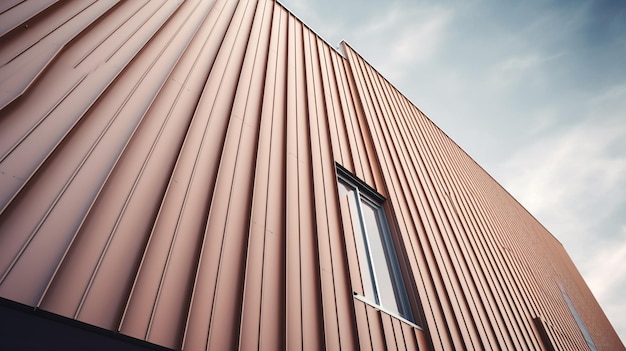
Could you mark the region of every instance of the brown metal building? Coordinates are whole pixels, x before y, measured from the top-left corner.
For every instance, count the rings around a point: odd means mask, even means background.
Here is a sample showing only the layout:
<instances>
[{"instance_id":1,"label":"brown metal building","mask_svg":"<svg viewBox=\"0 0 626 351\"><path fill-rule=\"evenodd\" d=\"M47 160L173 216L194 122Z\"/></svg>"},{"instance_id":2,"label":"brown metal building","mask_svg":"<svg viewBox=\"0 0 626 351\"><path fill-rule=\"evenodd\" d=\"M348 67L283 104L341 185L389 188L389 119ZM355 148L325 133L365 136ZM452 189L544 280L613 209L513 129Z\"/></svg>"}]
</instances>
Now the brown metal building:
<instances>
[{"instance_id":1,"label":"brown metal building","mask_svg":"<svg viewBox=\"0 0 626 351\"><path fill-rule=\"evenodd\" d=\"M620 340L561 244L491 177L346 43L337 52L274 0L96 1L6 0L0 4L0 350L25 349L350 350L625 350Z\"/></svg>"}]
</instances>

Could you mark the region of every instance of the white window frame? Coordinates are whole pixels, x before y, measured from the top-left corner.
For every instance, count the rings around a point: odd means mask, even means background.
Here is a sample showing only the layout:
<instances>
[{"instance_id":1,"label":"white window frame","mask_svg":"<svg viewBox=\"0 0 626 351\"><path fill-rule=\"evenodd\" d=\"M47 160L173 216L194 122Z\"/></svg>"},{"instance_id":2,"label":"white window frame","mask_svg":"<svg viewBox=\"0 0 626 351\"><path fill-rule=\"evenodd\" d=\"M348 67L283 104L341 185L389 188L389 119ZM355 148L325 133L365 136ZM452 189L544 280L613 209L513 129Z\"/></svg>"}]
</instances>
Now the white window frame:
<instances>
[{"instance_id":1,"label":"white window frame","mask_svg":"<svg viewBox=\"0 0 626 351\"><path fill-rule=\"evenodd\" d=\"M411 325L416 328L421 328L415 324L414 314L411 307L404 278L399 263L399 255L392 238L391 233L384 209L385 198L373 189L339 165L337 165L337 182L346 185L354 190L356 194L356 207L359 223L353 223L354 235L361 235L365 246L367 270L370 274L370 280L373 287L374 296L370 297L354 293L355 298L368 304ZM364 202L374 209L380 224L381 235L386 257L387 268L390 272L395 297L399 313L385 307L382 303L376 271L371 249L370 236L367 232L362 207ZM360 264L362 264L360 255L357 255Z\"/></svg>"}]
</instances>

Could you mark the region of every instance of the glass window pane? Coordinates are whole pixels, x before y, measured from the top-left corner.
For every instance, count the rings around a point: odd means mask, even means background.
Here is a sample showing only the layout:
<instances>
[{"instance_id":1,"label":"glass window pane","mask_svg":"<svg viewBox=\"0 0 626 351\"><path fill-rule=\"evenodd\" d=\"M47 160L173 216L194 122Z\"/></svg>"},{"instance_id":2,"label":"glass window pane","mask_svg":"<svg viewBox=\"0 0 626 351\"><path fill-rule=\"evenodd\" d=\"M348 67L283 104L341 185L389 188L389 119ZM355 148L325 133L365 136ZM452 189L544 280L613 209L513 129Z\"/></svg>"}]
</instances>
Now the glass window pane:
<instances>
[{"instance_id":1,"label":"glass window pane","mask_svg":"<svg viewBox=\"0 0 626 351\"><path fill-rule=\"evenodd\" d=\"M339 183L338 181L338 188L340 196L342 196L350 193L354 191L354 188L340 181Z\"/></svg>"},{"instance_id":2,"label":"glass window pane","mask_svg":"<svg viewBox=\"0 0 626 351\"><path fill-rule=\"evenodd\" d=\"M356 245L360 271L363 288L364 296L371 298L374 302L375 300L374 288L372 280L372 274L368 260L366 248L364 240L364 234L359 220L357 201L357 193L354 188L342 182L338 182L339 193L341 197L347 197L354 230L355 243Z\"/></svg>"},{"instance_id":3,"label":"glass window pane","mask_svg":"<svg viewBox=\"0 0 626 351\"><path fill-rule=\"evenodd\" d=\"M338 168L338 187L343 209L345 209L347 204L349 213L343 213L344 216L349 216L352 222L359 267L363 289L363 294L370 302L391 313L413 320L401 274L398 261L387 222L381 205L386 200L375 191L345 171Z\"/></svg>"},{"instance_id":4,"label":"glass window pane","mask_svg":"<svg viewBox=\"0 0 626 351\"><path fill-rule=\"evenodd\" d=\"M379 209L366 202L362 202L363 217L368 235L376 280L378 288L380 303L382 306L396 313L401 314L396 295L396 288L394 285L392 267L396 262L391 262L393 253L387 250L384 239L386 234L383 229Z\"/></svg>"}]
</instances>

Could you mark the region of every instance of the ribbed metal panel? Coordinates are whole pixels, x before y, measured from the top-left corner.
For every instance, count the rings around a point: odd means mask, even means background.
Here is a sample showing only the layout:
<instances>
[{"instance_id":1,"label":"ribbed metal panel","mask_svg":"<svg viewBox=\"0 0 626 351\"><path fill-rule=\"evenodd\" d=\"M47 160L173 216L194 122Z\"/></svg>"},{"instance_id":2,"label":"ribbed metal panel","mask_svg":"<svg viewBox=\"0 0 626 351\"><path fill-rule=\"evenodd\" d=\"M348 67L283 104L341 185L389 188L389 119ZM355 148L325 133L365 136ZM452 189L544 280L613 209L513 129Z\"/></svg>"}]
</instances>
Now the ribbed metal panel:
<instances>
[{"instance_id":1,"label":"ribbed metal panel","mask_svg":"<svg viewBox=\"0 0 626 351\"><path fill-rule=\"evenodd\" d=\"M32 1L6 1L0 9L0 297L170 348L192 350L362 349L367 350L543 349L548 341L558 349L583 349L587 346L561 295L560 282L584 320L599 350L624 348L561 245L509 195L413 105L346 44L343 57L274 0L210 1ZM354 298L352 293L363 294L349 204L338 200L336 162L389 199L385 205L412 304L422 329Z\"/></svg>"}]
</instances>

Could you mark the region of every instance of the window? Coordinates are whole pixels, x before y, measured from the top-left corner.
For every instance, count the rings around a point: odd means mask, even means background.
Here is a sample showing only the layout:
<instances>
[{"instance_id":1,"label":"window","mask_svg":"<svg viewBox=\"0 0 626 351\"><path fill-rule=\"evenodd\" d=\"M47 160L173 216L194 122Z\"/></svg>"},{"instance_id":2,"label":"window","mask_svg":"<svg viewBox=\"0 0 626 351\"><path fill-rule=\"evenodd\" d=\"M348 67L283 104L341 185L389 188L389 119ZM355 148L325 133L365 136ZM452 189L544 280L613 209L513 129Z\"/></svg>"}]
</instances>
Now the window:
<instances>
[{"instance_id":1,"label":"window","mask_svg":"<svg viewBox=\"0 0 626 351\"><path fill-rule=\"evenodd\" d=\"M563 297L568 307L580 330L588 346L591 351L597 351L596 345L591 337L587 328L578 312L573 303L566 292L564 287L560 283L559 285L560 289Z\"/></svg>"},{"instance_id":2,"label":"window","mask_svg":"<svg viewBox=\"0 0 626 351\"><path fill-rule=\"evenodd\" d=\"M396 252L383 208L384 198L357 178L338 166L338 189L341 200L348 202L349 214L344 214L351 217L364 296L356 296L364 301L377 306L386 311L410 321L414 320L411 311Z\"/></svg>"}]
</instances>

